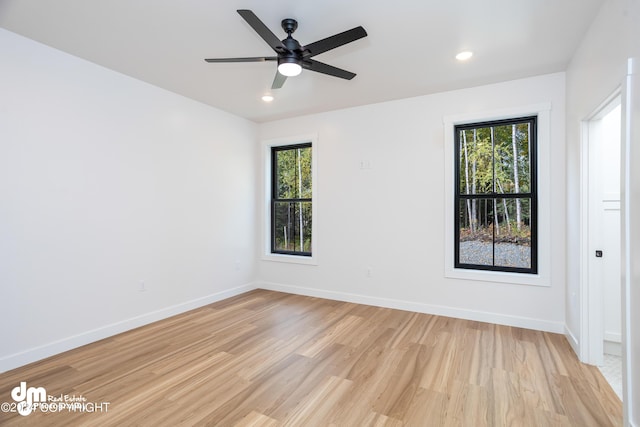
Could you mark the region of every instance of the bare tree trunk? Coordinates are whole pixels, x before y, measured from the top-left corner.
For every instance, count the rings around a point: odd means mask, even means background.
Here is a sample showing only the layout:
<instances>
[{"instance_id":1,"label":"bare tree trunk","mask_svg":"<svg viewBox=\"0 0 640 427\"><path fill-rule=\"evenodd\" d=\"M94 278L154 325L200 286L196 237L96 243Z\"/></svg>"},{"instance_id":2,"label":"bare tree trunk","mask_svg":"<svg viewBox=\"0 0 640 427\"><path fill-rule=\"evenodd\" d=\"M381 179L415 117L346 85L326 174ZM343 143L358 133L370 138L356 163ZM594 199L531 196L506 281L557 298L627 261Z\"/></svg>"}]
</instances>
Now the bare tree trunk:
<instances>
[{"instance_id":1,"label":"bare tree trunk","mask_svg":"<svg viewBox=\"0 0 640 427\"><path fill-rule=\"evenodd\" d=\"M503 201L503 205L507 227L507 230L510 235L511 231L511 227L506 200L504 197L502 200ZM500 182L497 178L496 181L500 191L500 193L504 193L503 187L501 186Z\"/></svg>"},{"instance_id":2,"label":"bare tree trunk","mask_svg":"<svg viewBox=\"0 0 640 427\"><path fill-rule=\"evenodd\" d=\"M488 220L489 222L488 215L488 203L486 199L485 199L483 204L484 206L484 216L483 214L484 221L484 225L488 228L489 225Z\"/></svg>"},{"instance_id":3,"label":"bare tree trunk","mask_svg":"<svg viewBox=\"0 0 640 427\"><path fill-rule=\"evenodd\" d=\"M465 180L466 194L470 194L469 192L470 188L469 183L469 168L468 153L466 135L466 131L464 130L462 131L463 139L463 143L465 162ZM471 202L468 198L466 201L467 209L467 214L469 222L470 231L473 233L474 229L473 228L471 206Z\"/></svg>"},{"instance_id":4,"label":"bare tree trunk","mask_svg":"<svg viewBox=\"0 0 640 427\"><path fill-rule=\"evenodd\" d=\"M284 228L285 250L292 250L289 246L288 236L289 236L291 225L291 206L290 204L287 210L287 220L286 227L282 227Z\"/></svg>"},{"instance_id":5,"label":"bare tree trunk","mask_svg":"<svg viewBox=\"0 0 640 427\"><path fill-rule=\"evenodd\" d=\"M283 226L284 242L284 244L285 250L289 250L288 246L288 242L287 227L285 226Z\"/></svg>"},{"instance_id":6,"label":"bare tree trunk","mask_svg":"<svg viewBox=\"0 0 640 427\"><path fill-rule=\"evenodd\" d=\"M472 227L471 227L473 231L477 231L477 200L473 198L472 203ZM472 194L476 194L476 173L477 161L474 156L472 163ZM477 152L477 133L475 128L473 131L473 138L474 148Z\"/></svg>"},{"instance_id":7,"label":"bare tree trunk","mask_svg":"<svg viewBox=\"0 0 640 427\"><path fill-rule=\"evenodd\" d=\"M299 229L300 247L300 251L304 251L304 238L303 219L303 215L302 202L299 202ZM302 182L301 159L301 151L299 148L297 151L298 181L298 197L302 197Z\"/></svg>"},{"instance_id":8,"label":"bare tree trunk","mask_svg":"<svg viewBox=\"0 0 640 427\"><path fill-rule=\"evenodd\" d=\"M527 164L531 166L531 158L530 160L531 151L530 146L531 148L531 123L527 123L527 143L529 148L527 151ZM529 227L531 226L530 222L531 218L531 203L529 203L528 206L528 210L527 217L529 220ZM529 191L531 191L531 187L529 187ZM531 185L530 181L528 185ZM530 172L530 167L529 169L529 174Z\"/></svg>"},{"instance_id":9,"label":"bare tree trunk","mask_svg":"<svg viewBox=\"0 0 640 427\"><path fill-rule=\"evenodd\" d=\"M513 155L514 187L515 193L519 193L519 187L518 164L518 155L516 139L516 127L515 123L512 127L512 137ZM520 199L516 198L516 227L519 232L521 228L521 206Z\"/></svg>"},{"instance_id":10,"label":"bare tree trunk","mask_svg":"<svg viewBox=\"0 0 640 427\"><path fill-rule=\"evenodd\" d=\"M496 236L500 236L500 227L498 219L497 206L497 200L495 197L493 200L494 222L494 228ZM494 129L495 128L491 127L491 139L492 153L495 149L494 144ZM495 194L495 185L496 179L495 166L495 162L494 160L493 171L493 191Z\"/></svg>"}]
</instances>

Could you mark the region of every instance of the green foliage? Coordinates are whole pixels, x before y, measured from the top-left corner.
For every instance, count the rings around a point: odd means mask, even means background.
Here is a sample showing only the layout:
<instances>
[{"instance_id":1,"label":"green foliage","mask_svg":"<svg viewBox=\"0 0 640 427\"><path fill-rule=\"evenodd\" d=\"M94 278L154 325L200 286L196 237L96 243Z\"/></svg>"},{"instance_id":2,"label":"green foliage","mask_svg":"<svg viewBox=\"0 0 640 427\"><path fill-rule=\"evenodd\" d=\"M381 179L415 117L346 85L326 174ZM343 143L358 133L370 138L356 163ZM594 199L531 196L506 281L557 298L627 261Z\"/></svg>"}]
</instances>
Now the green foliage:
<instances>
[{"instance_id":1,"label":"green foliage","mask_svg":"<svg viewBox=\"0 0 640 427\"><path fill-rule=\"evenodd\" d=\"M276 164L277 198L282 199L311 198L312 191L311 156L312 151L311 147L305 147L276 151Z\"/></svg>"},{"instance_id":2,"label":"green foliage","mask_svg":"<svg viewBox=\"0 0 640 427\"><path fill-rule=\"evenodd\" d=\"M469 189L468 194L515 193L514 163L518 171L519 192L530 192L530 175L529 136L528 123L515 124L515 134L516 156L514 161L513 138L513 129L512 125L476 128L459 132L459 141L460 189L463 194L467 193L467 184ZM493 144L491 132L493 128ZM471 190L475 187L475 192Z\"/></svg>"},{"instance_id":3,"label":"green foliage","mask_svg":"<svg viewBox=\"0 0 640 427\"><path fill-rule=\"evenodd\" d=\"M511 232L494 236L494 227L492 223L485 227L480 227L473 231L469 228L460 228L460 241L476 241L502 243L515 243L520 245L529 246L531 242L531 229L527 226L522 226L519 231L515 226L515 222L512 222Z\"/></svg>"}]
</instances>

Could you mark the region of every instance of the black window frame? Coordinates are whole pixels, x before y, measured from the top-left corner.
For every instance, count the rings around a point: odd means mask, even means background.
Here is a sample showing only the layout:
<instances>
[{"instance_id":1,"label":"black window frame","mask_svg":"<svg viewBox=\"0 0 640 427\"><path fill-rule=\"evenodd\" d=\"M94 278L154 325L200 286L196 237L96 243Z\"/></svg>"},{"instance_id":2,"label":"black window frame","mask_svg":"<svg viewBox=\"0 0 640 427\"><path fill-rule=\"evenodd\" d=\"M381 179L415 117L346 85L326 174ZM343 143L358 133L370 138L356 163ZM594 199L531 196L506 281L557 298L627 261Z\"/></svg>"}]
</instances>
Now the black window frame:
<instances>
[{"instance_id":1,"label":"black window frame","mask_svg":"<svg viewBox=\"0 0 640 427\"><path fill-rule=\"evenodd\" d=\"M538 274L538 182L537 175L538 119L537 115L507 119L494 120L461 124L454 126L455 161L454 227L454 268L463 269L515 273ZM461 200L497 199L529 198L530 202L531 216L529 225L531 233L530 243L531 261L530 268L460 263L460 226ZM529 143L530 177L529 192L511 193L498 193L494 191L488 193L472 194L463 194L461 187L461 173L460 131L465 130L471 130L479 128L511 125L531 122ZM493 258L495 264L495 256L496 232L494 226L493 235ZM495 150L493 148L491 161L495 163Z\"/></svg>"},{"instance_id":2,"label":"black window frame","mask_svg":"<svg viewBox=\"0 0 640 427\"><path fill-rule=\"evenodd\" d=\"M312 198L294 198L290 199L277 197L277 179L278 173L277 168L276 153L280 151L285 151L303 148L312 148L312 142L305 142L305 143L271 146L271 193L270 210L271 214L270 225L271 230L270 235L270 249L272 254L301 256L306 257L312 257L312 251L289 251L276 249L276 234L275 230L276 220L276 214L275 210L277 202L308 202L313 204ZM312 189L314 184L312 181ZM313 151L311 155L313 156ZM313 231L313 223L312 228Z\"/></svg>"}]
</instances>

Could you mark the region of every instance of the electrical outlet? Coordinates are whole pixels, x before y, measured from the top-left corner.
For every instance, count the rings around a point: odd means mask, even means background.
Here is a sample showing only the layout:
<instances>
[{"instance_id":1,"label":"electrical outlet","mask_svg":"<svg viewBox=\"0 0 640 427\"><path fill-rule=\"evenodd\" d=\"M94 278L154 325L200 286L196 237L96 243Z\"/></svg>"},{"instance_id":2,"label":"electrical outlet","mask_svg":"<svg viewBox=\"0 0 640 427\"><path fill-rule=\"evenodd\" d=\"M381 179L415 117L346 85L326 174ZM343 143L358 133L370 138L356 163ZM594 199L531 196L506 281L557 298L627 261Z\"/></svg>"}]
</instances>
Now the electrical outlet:
<instances>
[{"instance_id":1,"label":"electrical outlet","mask_svg":"<svg viewBox=\"0 0 640 427\"><path fill-rule=\"evenodd\" d=\"M146 292L147 290L146 285L144 281L140 281L138 285L138 291L141 292Z\"/></svg>"},{"instance_id":2,"label":"electrical outlet","mask_svg":"<svg viewBox=\"0 0 640 427\"><path fill-rule=\"evenodd\" d=\"M365 271L365 275L367 278L371 278L372 276L372 268L370 267L366 267Z\"/></svg>"},{"instance_id":3,"label":"electrical outlet","mask_svg":"<svg viewBox=\"0 0 640 427\"><path fill-rule=\"evenodd\" d=\"M367 170L372 168L370 160L361 160L359 164L361 170Z\"/></svg>"},{"instance_id":4,"label":"electrical outlet","mask_svg":"<svg viewBox=\"0 0 640 427\"><path fill-rule=\"evenodd\" d=\"M236 272L237 271L241 270L240 269L240 261L238 260L236 260L234 264Z\"/></svg>"}]
</instances>

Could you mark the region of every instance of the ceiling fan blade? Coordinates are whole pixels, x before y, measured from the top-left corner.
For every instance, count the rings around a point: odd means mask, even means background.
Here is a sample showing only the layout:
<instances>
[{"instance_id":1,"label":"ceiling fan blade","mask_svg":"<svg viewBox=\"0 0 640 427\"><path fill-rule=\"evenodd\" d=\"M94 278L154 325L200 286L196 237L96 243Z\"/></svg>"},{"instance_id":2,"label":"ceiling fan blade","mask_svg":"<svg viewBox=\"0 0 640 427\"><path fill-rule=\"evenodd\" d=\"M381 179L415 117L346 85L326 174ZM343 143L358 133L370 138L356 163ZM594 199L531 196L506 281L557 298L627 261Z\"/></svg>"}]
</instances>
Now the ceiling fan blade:
<instances>
[{"instance_id":1,"label":"ceiling fan blade","mask_svg":"<svg viewBox=\"0 0 640 427\"><path fill-rule=\"evenodd\" d=\"M353 79L356 75L356 74L312 59L307 59L302 61L302 67L309 70L333 76L349 80Z\"/></svg>"},{"instance_id":2,"label":"ceiling fan blade","mask_svg":"<svg viewBox=\"0 0 640 427\"><path fill-rule=\"evenodd\" d=\"M273 50L279 53L288 52L288 50L273 32L250 10L245 10L241 9L237 11L245 20L258 34L264 40L271 46Z\"/></svg>"},{"instance_id":3,"label":"ceiling fan blade","mask_svg":"<svg viewBox=\"0 0 640 427\"><path fill-rule=\"evenodd\" d=\"M275 75L271 89L280 89L286 81L287 77L276 71L276 75Z\"/></svg>"},{"instance_id":4,"label":"ceiling fan blade","mask_svg":"<svg viewBox=\"0 0 640 427\"><path fill-rule=\"evenodd\" d=\"M258 62L273 61L277 60L277 57L241 57L239 58L211 58L205 59L206 62L213 63L222 63L243 62Z\"/></svg>"},{"instance_id":5,"label":"ceiling fan blade","mask_svg":"<svg viewBox=\"0 0 640 427\"><path fill-rule=\"evenodd\" d=\"M315 42L308 45L304 46L304 57L311 57L354 41L367 36L365 29L361 26L355 28Z\"/></svg>"}]
</instances>

